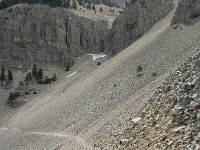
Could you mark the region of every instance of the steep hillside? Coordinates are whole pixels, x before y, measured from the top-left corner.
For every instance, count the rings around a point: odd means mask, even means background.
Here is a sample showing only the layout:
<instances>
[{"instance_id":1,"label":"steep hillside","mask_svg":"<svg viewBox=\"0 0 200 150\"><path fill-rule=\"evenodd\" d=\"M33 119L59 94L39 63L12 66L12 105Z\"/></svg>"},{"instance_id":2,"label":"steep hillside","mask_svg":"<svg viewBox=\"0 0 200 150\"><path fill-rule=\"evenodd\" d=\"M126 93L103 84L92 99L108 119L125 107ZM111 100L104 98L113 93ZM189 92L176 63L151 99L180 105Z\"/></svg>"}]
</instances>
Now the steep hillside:
<instances>
[{"instance_id":1,"label":"steep hillside","mask_svg":"<svg viewBox=\"0 0 200 150\"><path fill-rule=\"evenodd\" d=\"M0 11L0 62L6 62L3 64L8 64L16 61L22 64L33 63L33 62L54 64L66 66L70 65L71 67L75 62L77 57L86 53L99 53L103 51L104 44L103 40L108 27L108 23L103 20L94 20L88 19L84 17L80 17L74 14L66 9L62 8L49 8L49 6L39 5L14 5L16 6L6 9Z\"/></svg>"},{"instance_id":2,"label":"steep hillside","mask_svg":"<svg viewBox=\"0 0 200 150\"><path fill-rule=\"evenodd\" d=\"M198 149L199 135L197 126L199 119L198 87L194 87L199 83L198 77L199 73L199 54L194 56L181 69L176 67L185 62L194 52L199 51L200 37L200 22L179 28L170 26L177 10L179 0L175 0L173 5L172 0L132 0L130 5L114 23L107 36L108 25L107 20L94 16L79 17L75 12L60 8L51 8L47 6L29 5L18 5L0 12L2 18L0 22L0 33L2 61L36 62L56 64L73 65L75 60L79 61L67 72L62 71L59 80L49 87L40 87L41 92L34 96L31 101L17 110L9 116L7 112L1 109L2 106L0 102L0 112L6 112L0 115L0 148L4 150L41 150L45 149L56 150L75 150L130 149L164 149L183 149L188 146L188 149ZM92 54L75 59L85 53L98 53L103 51L114 54L119 53L107 61L104 54L96 55ZM127 47L120 53L123 47ZM175 69L175 73L169 73ZM0 88L0 92L5 90ZM64 52L63 56L60 52ZM163 83L167 76L167 80Z\"/></svg>"},{"instance_id":3,"label":"steep hillside","mask_svg":"<svg viewBox=\"0 0 200 150\"><path fill-rule=\"evenodd\" d=\"M115 133L110 137L109 141L106 146L104 144L104 149L132 150L133 149L142 150L148 148L153 150L158 149L180 150L184 149L199 150L200 148L200 97L199 93L200 89L200 51L197 47L197 53L193 55L183 64L171 72L169 76L165 80L157 89L153 96L149 97L149 104L140 112L131 119L130 119L127 127L124 131Z\"/></svg>"},{"instance_id":4,"label":"steep hillside","mask_svg":"<svg viewBox=\"0 0 200 150\"><path fill-rule=\"evenodd\" d=\"M122 15L121 15L117 18L113 24L113 28L112 28L107 37L106 44L106 51L109 52L112 50L113 55L114 54L119 52L143 35L157 22L167 14L169 13L169 12L172 8L172 0L156 0L152 1L146 0L132 0L128 8L126 8Z\"/></svg>"},{"instance_id":5,"label":"steep hillside","mask_svg":"<svg viewBox=\"0 0 200 150\"><path fill-rule=\"evenodd\" d=\"M170 24L176 10L176 6L165 18L160 21L146 34L122 52L105 63L95 70L83 77L82 72L75 69L74 72L78 72L71 78L65 78L51 89L51 92L45 92L37 96L28 104L22 108L7 122L1 122L0 136L2 141L1 145L7 150L14 149L43 149L46 145L48 149L80 149L83 147L87 149L93 149L91 148L102 149L101 141L107 137L113 131L123 129L127 120L135 116L137 112L144 108L148 101L149 96L153 95L153 91L162 83L164 78L168 75L169 71L176 67L195 51L194 47L199 45L200 33L198 32L200 28L200 23L190 26L183 27L182 30L170 27ZM72 79L77 78L72 84L68 84Z\"/></svg>"}]
</instances>

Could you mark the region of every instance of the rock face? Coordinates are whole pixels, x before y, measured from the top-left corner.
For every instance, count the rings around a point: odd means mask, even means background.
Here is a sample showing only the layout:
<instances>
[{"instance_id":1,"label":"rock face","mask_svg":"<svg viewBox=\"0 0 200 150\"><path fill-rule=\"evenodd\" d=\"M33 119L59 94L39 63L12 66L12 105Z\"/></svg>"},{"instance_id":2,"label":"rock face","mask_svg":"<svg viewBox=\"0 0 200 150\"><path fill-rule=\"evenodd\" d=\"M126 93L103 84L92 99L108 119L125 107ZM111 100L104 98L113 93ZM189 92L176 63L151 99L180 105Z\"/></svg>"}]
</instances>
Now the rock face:
<instances>
[{"instance_id":1,"label":"rock face","mask_svg":"<svg viewBox=\"0 0 200 150\"><path fill-rule=\"evenodd\" d=\"M181 0L179 3L179 5L175 16L174 17L172 21L172 24L181 23L189 23L190 20L195 18L199 16L200 14L200 1L198 0Z\"/></svg>"},{"instance_id":2,"label":"rock face","mask_svg":"<svg viewBox=\"0 0 200 150\"><path fill-rule=\"evenodd\" d=\"M108 52L112 51L113 54L117 53L121 50L129 45L135 41L151 28L152 26L167 14L169 13L169 12L172 8L172 0L156 0L152 1L146 0L132 0L128 8L126 8L122 15L118 17L114 23L113 22L113 27L107 37L106 50Z\"/></svg>"},{"instance_id":3,"label":"rock face","mask_svg":"<svg viewBox=\"0 0 200 150\"><path fill-rule=\"evenodd\" d=\"M70 65L71 67L75 62L77 57L85 53L90 53L94 52L98 53L103 51L104 44L103 40L108 26L105 21L95 21L74 15L73 13L63 8L49 8L48 6L32 5L17 5L10 8L0 11L0 60L4 62L8 63L12 61L28 62L33 63L33 62L64 65L66 66Z\"/></svg>"}]
</instances>

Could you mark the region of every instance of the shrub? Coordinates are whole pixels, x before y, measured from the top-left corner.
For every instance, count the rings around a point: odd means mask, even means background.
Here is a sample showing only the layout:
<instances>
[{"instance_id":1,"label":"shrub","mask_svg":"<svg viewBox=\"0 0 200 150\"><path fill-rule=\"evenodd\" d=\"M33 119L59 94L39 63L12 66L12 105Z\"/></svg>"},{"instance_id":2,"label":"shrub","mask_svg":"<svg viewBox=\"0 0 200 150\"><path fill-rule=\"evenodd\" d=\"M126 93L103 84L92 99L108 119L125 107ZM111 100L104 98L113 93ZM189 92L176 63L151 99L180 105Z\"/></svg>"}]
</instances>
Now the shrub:
<instances>
[{"instance_id":1,"label":"shrub","mask_svg":"<svg viewBox=\"0 0 200 150\"><path fill-rule=\"evenodd\" d=\"M13 75L11 71L9 69L8 72L8 80L11 81L13 80Z\"/></svg>"},{"instance_id":2,"label":"shrub","mask_svg":"<svg viewBox=\"0 0 200 150\"><path fill-rule=\"evenodd\" d=\"M70 71L70 66L68 64L67 67L65 71Z\"/></svg>"},{"instance_id":3,"label":"shrub","mask_svg":"<svg viewBox=\"0 0 200 150\"><path fill-rule=\"evenodd\" d=\"M24 92L25 95L29 95L29 92L27 91Z\"/></svg>"},{"instance_id":4,"label":"shrub","mask_svg":"<svg viewBox=\"0 0 200 150\"><path fill-rule=\"evenodd\" d=\"M1 71L0 79L1 81L5 81L6 77L5 73L5 69L4 66L2 66Z\"/></svg>"},{"instance_id":5,"label":"shrub","mask_svg":"<svg viewBox=\"0 0 200 150\"><path fill-rule=\"evenodd\" d=\"M140 72L144 70L142 69L144 69L142 65L139 65L137 68L137 72Z\"/></svg>"},{"instance_id":6,"label":"shrub","mask_svg":"<svg viewBox=\"0 0 200 150\"><path fill-rule=\"evenodd\" d=\"M19 86L24 86L24 84L21 80L19 83Z\"/></svg>"},{"instance_id":7,"label":"shrub","mask_svg":"<svg viewBox=\"0 0 200 150\"><path fill-rule=\"evenodd\" d=\"M36 64L34 64L32 69L32 73L33 77L37 78L37 73L38 75L37 68Z\"/></svg>"},{"instance_id":8,"label":"shrub","mask_svg":"<svg viewBox=\"0 0 200 150\"><path fill-rule=\"evenodd\" d=\"M42 82L45 84L51 84L51 80L52 82L51 78L47 78Z\"/></svg>"},{"instance_id":9,"label":"shrub","mask_svg":"<svg viewBox=\"0 0 200 150\"><path fill-rule=\"evenodd\" d=\"M101 62L98 62L97 65L101 65Z\"/></svg>"},{"instance_id":10,"label":"shrub","mask_svg":"<svg viewBox=\"0 0 200 150\"><path fill-rule=\"evenodd\" d=\"M57 79L56 75L55 73L51 79L52 81L56 81Z\"/></svg>"},{"instance_id":11,"label":"shrub","mask_svg":"<svg viewBox=\"0 0 200 150\"><path fill-rule=\"evenodd\" d=\"M8 98L7 103L8 104L13 104L14 100L15 100L21 96L21 94L20 93L16 91L17 92L12 93L14 92L11 92Z\"/></svg>"},{"instance_id":12,"label":"shrub","mask_svg":"<svg viewBox=\"0 0 200 150\"><path fill-rule=\"evenodd\" d=\"M37 80L41 80L43 77L43 69L42 71L41 67L37 73Z\"/></svg>"},{"instance_id":13,"label":"shrub","mask_svg":"<svg viewBox=\"0 0 200 150\"><path fill-rule=\"evenodd\" d=\"M158 73L157 72L153 72L152 75L154 78Z\"/></svg>"}]
</instances>

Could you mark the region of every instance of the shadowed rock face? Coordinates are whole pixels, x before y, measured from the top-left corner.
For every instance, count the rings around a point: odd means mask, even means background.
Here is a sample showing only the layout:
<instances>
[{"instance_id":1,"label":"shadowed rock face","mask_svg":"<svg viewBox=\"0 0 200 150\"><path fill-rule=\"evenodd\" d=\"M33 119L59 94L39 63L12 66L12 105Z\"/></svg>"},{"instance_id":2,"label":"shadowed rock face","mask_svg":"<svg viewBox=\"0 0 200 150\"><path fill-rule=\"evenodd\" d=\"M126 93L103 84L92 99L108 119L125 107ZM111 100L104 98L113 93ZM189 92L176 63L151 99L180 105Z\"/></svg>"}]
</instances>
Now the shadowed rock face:
<instances>
[{"instance_id":1,"label":"shadowed rock face","mask_svg":"<svg viewBox=\"0 0 200 150\"><path fill-rule=\"evenodd\" d=\"M17 6L0 11L0 60L4 62L7 61L6 64L12 61L22 62L23 63L28 62L33 63L33 62L63 65L67 66L68 65L72 66L76 60L75 58L85 53L89 53L94 52L98 53L103 51L104 43L103 41L107 26L107 23L103 21L94 21L84 18L79 17L73 14L67 10L62 8L49 8L48 6L32 5L15 5Z\"/></svg>"},{"instance_id":2,"label":"shadowed rock face","mask_svg":"<svg viewBox=\"0 0 200 150\"><path fill-rule=\"evenodd\" d=\"M108 36L107 35L106 52L110 52L111 49L113 54L114 54L119 52L126 47L135 41L145 33L157 22L167 14L169 13L169 12L172 8L172 0L156 0L152 1L146 0L132 0L128 8L126 8L122 15L117 18L113 25L113 27Z\"/></svg>"},{"instance_id":3,"label":"shadowed rock face","mask_svg":"<svg viewBox=\"0 0 200 150\"><path fill-rule=\"evenodd\" d=\"M190 20L195 18L199 16L200 16L200 0L181 0L179 3L179 5L176 13L173 19L171 24L182 23L189 23Z\"/></svg>"}]
</instances>

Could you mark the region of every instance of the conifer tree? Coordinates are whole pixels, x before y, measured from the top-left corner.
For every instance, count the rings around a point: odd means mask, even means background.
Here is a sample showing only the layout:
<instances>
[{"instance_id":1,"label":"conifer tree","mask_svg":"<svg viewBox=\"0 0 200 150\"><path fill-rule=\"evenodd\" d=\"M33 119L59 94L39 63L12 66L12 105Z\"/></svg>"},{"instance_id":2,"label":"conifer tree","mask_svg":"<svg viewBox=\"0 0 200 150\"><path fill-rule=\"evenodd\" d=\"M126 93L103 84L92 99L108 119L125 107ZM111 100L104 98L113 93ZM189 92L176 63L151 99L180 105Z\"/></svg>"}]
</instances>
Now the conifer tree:
<instances>
[{"instance_id":1,"label":"conifer tree","mask_svg":"<svg viewBox=\"0 0 200 150\"><path fill-rule=\"evenodd\" d=\"M73 9L77 9L77 7L76 0L73 0L72 3L72 5Z\"/></svg>"},{"instance_id":2,"label":"conifer tree","mask_svg":"<svg viewBox=\"0 0 200 150\"><path fill-rule=\"evenodd\" d=\"M37 75L37 80L41 80L43 77L43 70L40 68Z\"/></svg>"},{"instance_id":3,"label":"conifer tree","mask_svg":"<svg viewBox=\"0 0 200 150\"><path fill-rule=\"evenodd\" d=\"M95 12L95 9L96 11L95 4L93 4L92 8Z\"/></svg>"},{"instance_id":4,"label":"conifer tree","mask_svg":"<svg viewBox=\"0 0 200 150\"><path fill-rule=\"evenodd\" d=\"M8 80L11 81L13 80L13 75L11 71L9 70L8 69L8 73L7 77L8 75Z\"/></svg>"},{"instance_id":5,"label":"conifer tree","mask_svg":"<svg viewBox=\"0 0 200 150\"><path fill-rule=\"evenodd\" d=\"M5 73L5 69L4 66L2 66L1 71L0 79L1 81L5 81L6 77Z\"/></svg>"},{"instance_id":6,"label":"conifer tree","mask_svg":"<svg viewBox=\"0 0 200 150\"><path fill-rule=\"evenodd\" d=\"M34 64L32 69L32 73L33 77L37 78L37 68L36 64Z\"/></svg>"}]
</instances>

